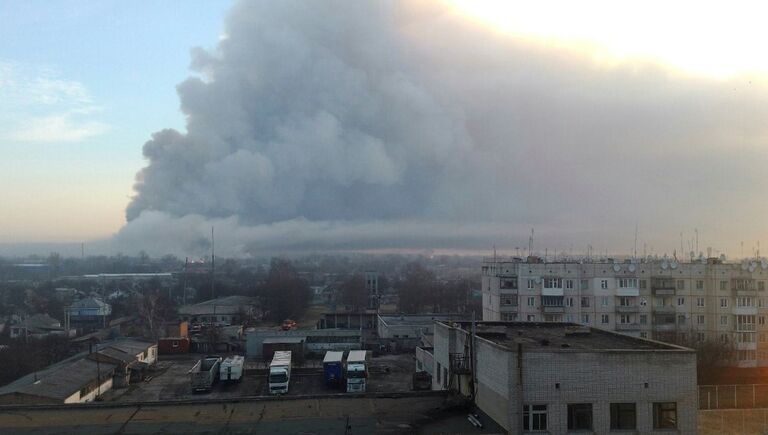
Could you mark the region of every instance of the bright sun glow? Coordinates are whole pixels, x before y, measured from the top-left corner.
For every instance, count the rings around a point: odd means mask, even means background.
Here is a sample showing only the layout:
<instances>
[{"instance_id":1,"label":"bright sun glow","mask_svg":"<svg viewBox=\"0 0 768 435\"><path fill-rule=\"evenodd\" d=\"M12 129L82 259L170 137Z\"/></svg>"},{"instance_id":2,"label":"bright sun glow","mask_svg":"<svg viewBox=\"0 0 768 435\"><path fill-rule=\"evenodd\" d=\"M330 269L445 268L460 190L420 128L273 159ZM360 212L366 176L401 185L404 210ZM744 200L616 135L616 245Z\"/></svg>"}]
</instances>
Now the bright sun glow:
<instances>
[{"instance_id":1,"label":"bright sun glow","mask_svg":"<svg viewBox=\"0 0 768 435\"><path fill-rule=\"evenodd\" d=\"M622 61L630 59L645 59L661 63L688 73L723 78L744 73L767 73L768 69L768 53L765 46L768 41L768 27L765 23L768 4L758 1L661 1L657 0L628 2L611 0L556 1L550 0L525 1L513 0L448 0L460 12L489 25L501 32L516 36L533 38L557 45L570 46L588 50L592 56L602 61Z\"/></svg>"}]
</instances>

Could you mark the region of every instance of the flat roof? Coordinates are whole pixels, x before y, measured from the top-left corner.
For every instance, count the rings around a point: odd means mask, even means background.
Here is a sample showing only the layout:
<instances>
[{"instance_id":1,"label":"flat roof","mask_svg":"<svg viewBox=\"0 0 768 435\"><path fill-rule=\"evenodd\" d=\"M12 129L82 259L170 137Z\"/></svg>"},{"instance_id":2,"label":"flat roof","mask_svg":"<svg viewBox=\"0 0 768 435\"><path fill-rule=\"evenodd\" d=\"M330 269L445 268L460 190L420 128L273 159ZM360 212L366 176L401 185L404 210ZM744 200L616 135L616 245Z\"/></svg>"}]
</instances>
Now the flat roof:
<instances>
[{"instance_id":1,"label":"flat roof","mask_svg":"<svg viewBox=\"0 0 768 435\"><path fill-rule=\"evenodd\" d=\"M398 315L395 314L391 315L378 315L387 325L397 326L404 325L427 326L433 324L435 320L446 321L454 320L459 321L465 321L469 320L469 316L461 314L437 314L415 315Z\"/></svg>"},{"instance_id":2,"label":"flat roof","mask_svg":"<svg viewBox=\"0 0 768 435\"><path fill-rule=\"evenodd\" d=\"M540 351L544 352L578 350L604 351L609 350L636 351L694 351L688 348L623 334L611 331L569 323L545 322L475 322L475 328L477 336L514 350L517 348L518 343L522 343L526 350ZM469 332L472 322L441 322L447 326L453 326Z\"/></svg>"}]
</instances>

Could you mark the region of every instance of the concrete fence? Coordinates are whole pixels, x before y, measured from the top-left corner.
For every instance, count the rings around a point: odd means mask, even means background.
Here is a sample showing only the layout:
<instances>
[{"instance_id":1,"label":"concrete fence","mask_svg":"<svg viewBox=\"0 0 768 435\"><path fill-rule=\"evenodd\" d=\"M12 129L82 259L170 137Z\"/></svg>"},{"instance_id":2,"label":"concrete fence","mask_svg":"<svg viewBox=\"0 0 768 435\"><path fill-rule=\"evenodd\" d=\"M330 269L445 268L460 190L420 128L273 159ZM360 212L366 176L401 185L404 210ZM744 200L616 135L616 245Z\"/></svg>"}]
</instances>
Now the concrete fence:
<instances>
[{"instance_id":1,"label":"concrete fence","mask_svg":"<svg viewBox=\"0 0 768 435\"><path fill-rule=\"evenodd\" d=\"M743 385L701 385L698 387L699 401L699 410L742 409L768 408L768 384L745 384Z\"/></svg>"}]
</instances>

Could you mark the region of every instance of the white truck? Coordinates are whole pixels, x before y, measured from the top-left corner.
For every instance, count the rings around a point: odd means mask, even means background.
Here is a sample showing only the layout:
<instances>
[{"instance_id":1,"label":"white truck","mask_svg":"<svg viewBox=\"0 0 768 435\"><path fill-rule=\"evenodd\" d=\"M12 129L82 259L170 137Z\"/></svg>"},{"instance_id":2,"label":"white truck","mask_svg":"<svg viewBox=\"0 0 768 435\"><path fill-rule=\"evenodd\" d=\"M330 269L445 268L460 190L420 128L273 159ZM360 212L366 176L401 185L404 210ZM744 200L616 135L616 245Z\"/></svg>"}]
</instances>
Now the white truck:
<instances>
[{"instance_id":1,"label":"white truck","mask_svg":"<svg viewBox=\"0 0 768 435\"><path fill-rule=\"evenodd\" d=\"M239 355L231 356L224 359L220 366L220 381L241 381L244 373L244 357Z\"/></svg>"},{"instance_id":2,"label":"white truck","mask_svg":"<svg viewBox=\"0 0 768 435\"><path fill-rule=\"evenodd\" d=\"M291 370L291 351L275 351L274 355L269 367L269 388L270 394L285 394L288 392Z\"/></svg>"},{"instance_id":3,"label":"white truck","mask_svg":"<svg viewBox=\"0 0 768 435\"><path fill-rule=\"evenodd\" d=\"M346 360L345 375L347 388L345 389L349 393L361 393L366 392L366 380L368 376L369 356L369 352L362 350L351 350L348 355Z\"/></svg>"}]
</instances>

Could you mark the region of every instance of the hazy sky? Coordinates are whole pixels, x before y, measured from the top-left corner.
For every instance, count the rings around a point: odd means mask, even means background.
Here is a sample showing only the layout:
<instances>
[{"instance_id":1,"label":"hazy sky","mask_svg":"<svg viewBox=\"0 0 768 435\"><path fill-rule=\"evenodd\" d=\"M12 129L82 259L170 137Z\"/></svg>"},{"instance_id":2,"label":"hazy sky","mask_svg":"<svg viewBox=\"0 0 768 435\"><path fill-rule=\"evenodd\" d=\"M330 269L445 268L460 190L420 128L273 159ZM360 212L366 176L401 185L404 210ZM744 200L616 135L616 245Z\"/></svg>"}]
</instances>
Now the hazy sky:
<instances>
[{"instance_id":1,"label":"hazy sky","mask_svg":"<svg viewBox=\"0 0 768 435\"><path fill-rule=\"evenodd\" d=\"M530 226L536 227L538 249L583 251L588 243L598 250L630 252L637 224L640 246L659 254L680 248L680 231L687 252L696 227L705 246L737 256L743 240L746 254L766 232L766 96L768 60L761 45L768 37L757 2L691 3L636 2L527 2L457 0L453 2L250 2L236 3L211 1L146 3L145 7L118 2L0 2L0 182L0 242L110 240L111 250L189 253L204 250L211 224L216 225L223 252L235 255L259 250L436 248L448 250L525 247Z\"/></svg>"}]
</instances>

